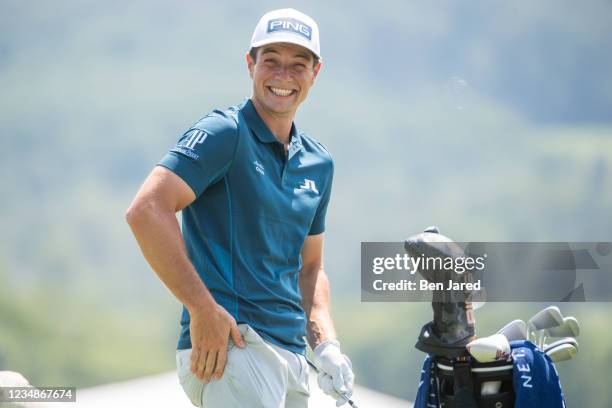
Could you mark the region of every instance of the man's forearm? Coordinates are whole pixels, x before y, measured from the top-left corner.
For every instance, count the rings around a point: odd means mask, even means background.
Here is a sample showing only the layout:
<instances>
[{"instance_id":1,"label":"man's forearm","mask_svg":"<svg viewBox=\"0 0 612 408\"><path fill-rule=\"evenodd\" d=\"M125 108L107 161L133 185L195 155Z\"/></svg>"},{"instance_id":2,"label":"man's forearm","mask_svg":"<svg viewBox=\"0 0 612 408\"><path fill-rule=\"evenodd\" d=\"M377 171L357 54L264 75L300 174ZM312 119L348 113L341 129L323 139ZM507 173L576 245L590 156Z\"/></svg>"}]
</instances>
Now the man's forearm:
<instances>
[{"instance_id":1,"label":"man's forearm","mask_svg":"<svg viewBox=\"0 0 612 408\"><path fill-rule=\"evenodd\" d=\"M307 338L310 345L313 349L324 340L336 340L336 333L330 311L329 288L329 282L323 268L318 268L309 270L302 270L300 274L300 286L302 297L302 306L306 313L307 319Z\"/></svg>"},{"instance_id":2,"label":"man's forearm","mask_svg":"<svg viewBox=\"0 0 612 408\"><path fill-rule=\"evenodd\" d=\"M215 303L213 298L198 275L187 255L187 253L177 220L174 213L159 209L152 205L135 207L129 209L126 218L129 224L146 260L162 281L177 298L189 311L210 307Z\"/></svg>"}]
</instances>

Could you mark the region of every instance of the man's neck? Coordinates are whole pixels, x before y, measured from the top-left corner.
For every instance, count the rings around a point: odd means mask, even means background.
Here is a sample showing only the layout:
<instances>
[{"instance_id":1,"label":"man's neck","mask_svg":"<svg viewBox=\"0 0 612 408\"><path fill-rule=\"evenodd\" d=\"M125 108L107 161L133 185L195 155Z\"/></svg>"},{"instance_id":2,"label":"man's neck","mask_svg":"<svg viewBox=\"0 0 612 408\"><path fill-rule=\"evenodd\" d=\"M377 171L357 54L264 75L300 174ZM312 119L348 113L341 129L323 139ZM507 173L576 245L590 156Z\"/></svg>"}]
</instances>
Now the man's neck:
<instances>
[{"instance_id":1,"label":"man's neck","mask_svg":"<svg viewBox=\"0 0 612 408\"><path fill-rule=\"evenodd\" d=\"M286 146L289 143L291 130L295 113L279 116L267 111L255 98L250 98L258 114L279 142Z\"/></svg>"}]
</instances>

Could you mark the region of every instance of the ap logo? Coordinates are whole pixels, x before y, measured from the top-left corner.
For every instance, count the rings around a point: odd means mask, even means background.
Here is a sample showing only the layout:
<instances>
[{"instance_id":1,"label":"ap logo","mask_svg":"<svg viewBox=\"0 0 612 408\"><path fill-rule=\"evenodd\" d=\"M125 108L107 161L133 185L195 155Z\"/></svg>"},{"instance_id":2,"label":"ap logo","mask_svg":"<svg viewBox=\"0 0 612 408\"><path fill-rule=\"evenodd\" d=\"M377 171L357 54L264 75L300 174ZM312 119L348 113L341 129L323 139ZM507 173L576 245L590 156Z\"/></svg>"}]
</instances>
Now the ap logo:
<instances>
[{"instance_id":1,"label":"ap logo","mask_svg":"<svg viewBox=\"0 0 612 408\"><path fill-rule=\"evenodd\" d=\"M182 143L183 147L193 150L197 144L202 144L208 135L206 132L197 129L193 129L190 133L184 140Z\"/></svg>"}]
</instances>

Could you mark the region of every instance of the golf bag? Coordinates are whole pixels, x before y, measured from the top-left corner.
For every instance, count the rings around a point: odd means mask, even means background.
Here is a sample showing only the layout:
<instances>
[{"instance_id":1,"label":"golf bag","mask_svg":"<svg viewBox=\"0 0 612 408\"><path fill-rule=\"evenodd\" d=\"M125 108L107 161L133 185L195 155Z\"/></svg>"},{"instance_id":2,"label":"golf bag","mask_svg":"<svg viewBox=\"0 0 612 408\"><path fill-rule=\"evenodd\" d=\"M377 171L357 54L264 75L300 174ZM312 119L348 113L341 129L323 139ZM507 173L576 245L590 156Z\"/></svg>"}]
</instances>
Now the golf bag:
<instances>
[{"instance_id":1,"label":"golf bag","mask_svg":"<svg viewBox=\"0 0 612 408\"><path fill-rule=\"evenodd\" d=\"M565 407L558 376L551 360L529 341L512 342L513 353L508 359L486 363L481 363L472 358L465 347L475 338L475 321L471 304L472 292L461 290L434 290L432 301L434 319L423 326L415 347L428 354L423 366L415 408L462 408L549 407L560 408ZM420 234L411 237L405 241L405 250L412 257L455 259L466 256L463 250L450 239L440 234L436 227L430 227ZM472 276L470 271L460 273L442 267L417 270L429 283L450 282L469 283ZM527 374L521 370L532 370Z\"/></svg>"},{"instance_id":2,"label":"golf bag","mask_svg":"<svg viewBox=\"0 0 612 408\"><path fill-rule=\"evenodd\" d=\"M414 408L502 408L506 407L529 408L565 408L564 396L556 369L550 358L532 343L526 340L511 341L512 353L508 359L486 363L480 363L471 358L450 359L428 355L425 360L421 374L421 379Z\"/></svg>"},{"instance_id":3,"label":"golf bag","mask_svg":"<svg viewBox=\"0 0 612 408\"><path fill-rule=\"evenodd\" d=\"M448 408L465 407L492 408L514 407L515 397L512 382L512 370L513 366L511 362L503 361L491 363L479 363L474 360L459 361L447 359L443 357L428 358L425 368L431 370L429 388L427 395L429 401L427 406L432 406Z\"/></svg>"}]
</instances>

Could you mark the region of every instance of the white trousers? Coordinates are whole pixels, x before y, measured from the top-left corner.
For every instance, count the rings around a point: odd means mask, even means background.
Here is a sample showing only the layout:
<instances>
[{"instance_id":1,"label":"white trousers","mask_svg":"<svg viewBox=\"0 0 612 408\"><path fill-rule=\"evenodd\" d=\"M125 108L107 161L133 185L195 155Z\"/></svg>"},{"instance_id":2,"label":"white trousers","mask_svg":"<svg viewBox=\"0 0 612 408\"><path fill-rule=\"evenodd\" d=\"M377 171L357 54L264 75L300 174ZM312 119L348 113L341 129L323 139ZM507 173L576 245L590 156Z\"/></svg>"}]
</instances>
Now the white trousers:
<instances>
[{"instance_id":1,"label":"white trousers","mask_svg":"<svg viewBox=\"0 0 612 408\"><path fill-rule=\"evenodd\" d=\"M190 370L191 349L177 350L176 357L179 380L186 394L196 407L207 408L307 408L309 395L308 380L308 367L305 357L265 341L247 324L239 324L239 329L243 336L246 347L243 349L236 347L230 342L226 367L220 380L212 380L207 384L198 379Z\"/></svg>"}]
</instances>

